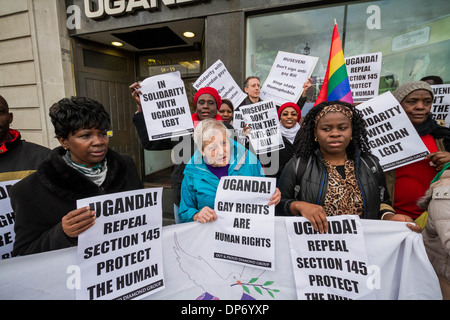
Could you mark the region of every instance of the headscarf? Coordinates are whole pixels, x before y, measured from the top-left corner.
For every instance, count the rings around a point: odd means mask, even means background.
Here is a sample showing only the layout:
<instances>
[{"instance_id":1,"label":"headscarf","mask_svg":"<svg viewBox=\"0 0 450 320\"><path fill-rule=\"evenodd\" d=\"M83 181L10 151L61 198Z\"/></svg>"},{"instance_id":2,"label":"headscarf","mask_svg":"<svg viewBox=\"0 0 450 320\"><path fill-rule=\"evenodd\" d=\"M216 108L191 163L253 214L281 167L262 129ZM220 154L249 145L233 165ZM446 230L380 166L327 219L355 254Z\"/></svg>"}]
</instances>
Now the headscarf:
<instances>
[{"instance_id":1,"label":"headscarf","mask_svg":"<svg viewBox=\"0 0 450 320\"><path fill-rule=\"evenodd\" d=\"M324 107L320 113L316 116L315 121L315 125L316 127L320 119L328 113L331 112L338 112L342 113L347 116L351 121L353 117L353 112L347 107L342 105L336 104L334 105L329 105Z\"/></svg>"}]
</instances>

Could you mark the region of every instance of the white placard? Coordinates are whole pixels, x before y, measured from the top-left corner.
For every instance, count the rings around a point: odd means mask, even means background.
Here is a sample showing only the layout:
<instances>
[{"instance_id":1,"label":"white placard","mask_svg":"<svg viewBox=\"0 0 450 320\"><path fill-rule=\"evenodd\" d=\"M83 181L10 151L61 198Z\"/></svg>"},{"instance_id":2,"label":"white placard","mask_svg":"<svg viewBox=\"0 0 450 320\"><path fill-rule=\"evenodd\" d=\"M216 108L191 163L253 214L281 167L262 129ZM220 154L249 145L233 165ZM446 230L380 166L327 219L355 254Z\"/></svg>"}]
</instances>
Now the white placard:
<instances>
[{"instance_id":1,"label":"white placard","mask_svg":"<svg viewBox=\"0 0 450 320\"><path fill-rule=\"evenodd\" d=\"M4 181L0 182L0 260L10 258L15 238L14 226L15 222L15 216L13 210L11 206L9 194L9 189L12 185L21 180L13 180L11 181Z\"/></svg>"},{"instance_id":2,"label":"white placard","mask_svg":"<svg viewBox=\"0 0 450 320\"><path fill-rule=\"evenodd\" d=\"M164 286L161 231L162 227L162 188L149 188L145 189L118 193L77 200L77 208L89 207L96 212L97 218L94 225L78 236L77 261L81 271L81 287L76 293L77 300L112 299L124 300L139 299L162 290Z\"/></svg>"},{"instance_id":3,"label":"white placard","mask_svg":"<svg viewBox=\"0 0 450 320\"><path fill-rule=\"evenodd\" d=\"M221 97L231 100L235 109L240 105L247 95L242 91L224 65L221 60L218 60L201 75L193 85L196 90L205 87L212 87L216 89Z\"/></svg>"},{"instance_id":4,"label":"white placard","mask_svg":"<svg viewBox=\"0 0 450 320\"><path fill-rule=\"evenodd\" d=\"M380 52L355 56L345 58L349 81L353 99L354 102L366 101L375 97L378 96L379 88L380 75L382 63L382 53Z\"/></svg>"},{"instance_id":5,"label":"white placard","mask_svg":"<svg viewBox=\"0 0 450 320\"><path fill-rule=\"evenodd\" d=\"M318 57L308 56L298 54L279 51L268 76L261 90L260 97L264 100L273 100L278 107L287 102L292 102L297 103L303 91L303 85L311 75L318 61Z\"/></svg>"},{"instance_id":6,"label":"white placard","mask_svg":"<svg viewBox=\"0 0 450 320\"><path fill-rule=\"evenodd\" d=\"M250 129L249 139L256 154L261 154L282 149L285 147L284 142L282 138L280 124L276 108L273 101L263 101L255 104L241 106L240 111L242 115L244 124L247 124Z\"/></svg>"},{"instance_id":7,"label":"white placard","mask_svg":"<svg viewBox=\"0 0 450 320\"><path fill-rule=\"evenodd\" d=\"M327 217L329 228L328 233L321 234L313 229L312 225L306 218L298 217L286 219L286 226L291 254L291 258L296 286L298 300L330 300L353 299L375 299L375 293L367 287L368 273L368 264L362 227L359 217L354 215L343 215L341 216Z\"/></svg>"},{"instance_id":8,"label":"white placard","mask_svg":"<svg viewBox=\"0 0 450 320\"><path fill-rule=\"evenodd\" d=\"M415 162L422 160L429 152L419 135L406 114L391 92L387 92L379 96L356 106L356 108L362 111L364 119L366 123L368 134L368 138L372 153L377 156L384 171L390 170Z\"/></svg>"},{"instance_id":9,"label":"white placard","mask_svg":"<svg viewBox=\"0 0 450 320\"><path fill-rule=\"evenodd\" d=\"M431 85L434 93L434 101L431 110L432 115L435 120L439 120L444 122L446 127L450 127L450 84L443 84L439 85Z\"/></svg>"},{"instance_id":10,"label":"white placard","mask_svg":"<svg viewBox=\"0 0 450 320\"><path fill-rule=\"evenodd\" d=\"M274 224L274 205L269 206L270 199L276 188L276 180L272 178L267 178L240 176L229 176L221 178L217 191L215 201L215 210L219 218L214 224L214 258L219 260L267 270L274 270L275 254L274 249L275 245Z\"/></svg>"},{"instance_id":11,"label":"white placard","mask_svg":"<svg viewBox=\"0 0 450 320\"><path fill-rule=\"evenodd\" d=\"M141 93L140 97L149 138L149 140L159 140L167 138L187 135L193 132L193 125L192 118L184 84L179 72L164 74L147 78L141 84Z\"/></svg>"}]
</instances>

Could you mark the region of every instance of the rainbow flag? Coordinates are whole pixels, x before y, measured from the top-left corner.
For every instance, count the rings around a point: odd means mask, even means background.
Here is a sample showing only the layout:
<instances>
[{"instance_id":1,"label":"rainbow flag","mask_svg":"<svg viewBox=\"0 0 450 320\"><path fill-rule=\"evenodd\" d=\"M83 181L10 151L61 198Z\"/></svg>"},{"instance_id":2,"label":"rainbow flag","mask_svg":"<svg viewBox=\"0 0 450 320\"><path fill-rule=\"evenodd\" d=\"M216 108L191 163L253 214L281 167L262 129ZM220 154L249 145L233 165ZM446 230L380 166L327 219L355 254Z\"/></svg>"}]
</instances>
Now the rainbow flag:
<instances>
[{"instance_id":1,"label":"rainbow flag","mask_svg":"<svg viewBox=\"0 0 450 320\"><path fill-rule=\"evenodd\" d=\"M353 100L348 77L342 46L337 27L337 24L334 25L329 58L324 81L314 106L322 102L338 100L350 103L353 103Z\"/></svg>"}]
</instances>

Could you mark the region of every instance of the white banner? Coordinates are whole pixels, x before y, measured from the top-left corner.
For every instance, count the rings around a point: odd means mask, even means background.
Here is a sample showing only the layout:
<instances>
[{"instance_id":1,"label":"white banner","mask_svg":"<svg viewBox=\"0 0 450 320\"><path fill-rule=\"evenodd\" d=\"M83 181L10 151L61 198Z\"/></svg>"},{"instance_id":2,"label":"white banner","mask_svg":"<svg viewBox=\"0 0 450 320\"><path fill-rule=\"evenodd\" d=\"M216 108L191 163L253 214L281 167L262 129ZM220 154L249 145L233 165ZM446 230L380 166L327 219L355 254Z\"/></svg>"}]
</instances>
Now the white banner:
<instances>
[{"instance_id":1,"label":"white banner","mask_svg":"<svg viewBox=\"0 0 450 320\"><path fill-rule=\"evenodd\" d=\"M167 226L162 228L163 253L165 284L165 289L145 298L159 300L232 299L237 300L241 299L276 300L297 300L297 294L285 221L291 217L275 217L275 253L276 269L272 271L240 266L224 261L219 261L213 258L213 242L208 240L214 238L214 223L203 224L195 222ZM367 286L372 289L379 300L419 300L442 299L438 278L427 256L423 242L422 235L411 231L403 222L368 220L361 220L368 262L368 278ZM5 300L11 299L22 300L38 299L49 300L74 299L77 291L82 290L79 286L80 272L77 263L77 247L64 249L0 261L0 299Z\"/></svg>"},{"instance_id":2,"label":"white banner","mask_svg":"<svg viewBox=\"0 0 450 320\"><path fill-rule=\"evenodd\" d=\"M81 288L77 292L77 299L83 300L104 299L115 299L124 300L141 298L159 291L164 288L161 233L162 229L162 188L145 189L111 194L78 200L77 208L89 207L96 212L97 218L94 225L79 236L77 256L78 264L81 270Z\"/></svg>"},{"instance_id":3,"label":"white banner","mask_svg":"<svg viewBox=\"0 0 450 320\"><path fill-rule=\"evenodd\" d=\"M439 120L444 122L446 127L450 127L450 116L449 118L450 111L450 84L444 84L440 85L431 85L434 93L434 99L433 104L431 110L432 115L435 120Z\"/></svg>"},{"instance_id":4,"label":"white banner","mask_svg":"<svg viewBox=\"0 0 450 320\"><path fill-rule=\"evenodd\" d=\"M374 291L368 288L367 284L368 278L368 264L363 233L362 225L358 216L350 215L327 217L329 232L321 234L313 229L312 225L306 218L300 217L286 219L286 225L291 253L291 258L297 291L298 300L326 300L375 299Z\"/></svg>"},{"instance_id":5,"label":"white banner","mask_svg":"<svg viewBox=\"0 0 450 320\"><path fill-rule=\"evenodd\" d=\"M215 201L215 208L218 218L214 225L214 258L242 265L269 270L275 270L275 261L274 250L275 246L274 225L274 205L269 206L270 199L276 188L276 178L266 178L235 176L221 177L217 191Z\"/></svg>"},{"instance_id":6,"label":"white banner","mask_svg":"<svg viewBox=\"0 0 450 320\"><path fill-rule=\"evenodd\" d=\"M355 56L345 58L348 76L351 90L354 102L366 101L377 96L379 91L379 85L382 62L382 53L380 52Z\"/></svg>"},{"instance_id":7,"label":"white banner","mask_svg":"<svg viewBox=\"0 0 450 320\"><path fill-rule=\"evenodd\" d=\"M297 103L303 91L303 85L311 75L318 61L318 57L309 56L279 51L268 76L261 90L260 97L264 100L273 100L278 107L287 102L292 102Z\"/></svg>"},{"instance_id":8,"label":"white banner","mask_svg":"<svg viewBox=\"0 0 450 320\"><path fill-rule=\"evenodd\" d=\"M272 101L263 101L255 104L241 106L240 109L244 123L247 124L250 129L249 139L256 154L261 154L285 148L281 133L280 124L276 108Z\"/></svg>"},{"instance_id":9,"label":"white banner","mask_svg":"<svg viewBox=\"0 0 450 320\"><path fill-rule=\"evenodd\" d=\"M391 170L408 164L422 160L429 152L405 112L391 92L387 92L379 96L356 106L357 109L361 110L367 127L369 143L373 154L378 157L380 164L385 171Z\"/></svg>"},{"instance_id":10,"label":"white banner","mask_svg":"<svg viewBox=\"0 0 450 320\"><path fill-rule=\"evenodd\" d=\"M232 101L233 105L235 109L240 105L247 95L242 91L224 65L221 61L222 60L218 60L201 75L193 85L196 90L205 87L212 87L216 89L221 97L222 98L227 98Z\"/></svg>"},{"instance_id":11,"label":"white banner","mask_svg":"<svg viewBox=\"0 0 450 320\"><path fill-rule=\"evenodd\" d=\"M0 182L0 260L10 258L15 238L14 226L15 222L15 216L13 210L11 206L9 194L9 188L20 180L14 180L10 181L6 181Z\"/></svg>"},{"instance_id":12,"label":"white banner","mask_svg":"<svg viewBox=\"0 0 450 320\"><path fill-rule=\"evenodd\" d=\"M180 72L174 72L146 78L141 84L141 93L140 98L148 134L150 140L159 140L171 137L187 135L193 132L193 126L192 117L183 81L180 76Z\"/></svg>"}]
</instances>

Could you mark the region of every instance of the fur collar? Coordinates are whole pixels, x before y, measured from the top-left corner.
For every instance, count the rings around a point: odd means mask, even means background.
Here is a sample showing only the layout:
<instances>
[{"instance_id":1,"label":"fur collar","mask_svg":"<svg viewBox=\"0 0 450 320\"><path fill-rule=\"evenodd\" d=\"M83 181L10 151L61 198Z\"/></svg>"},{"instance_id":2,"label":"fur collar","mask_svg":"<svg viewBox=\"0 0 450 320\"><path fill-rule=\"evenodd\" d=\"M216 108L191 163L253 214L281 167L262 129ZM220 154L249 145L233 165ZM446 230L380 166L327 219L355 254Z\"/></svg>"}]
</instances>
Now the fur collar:
<instances>
[{"instance_id":1,"label":"fur collar","mask_svg":"<svg viewBox=\"0 0 450 320\"><path fill-rule=\"evenodd\" d=\"M68 166L61 156L66 152L62 147L58 147L52 150L49 158L42 162L37 172L41 181L51 192L60 197L70 200L75 200L94 196L106 193L113 193L119 191L126 181L127 173L127 166L122 157L109 148L106 156L108 163L108 172L105 181L101 187L99 187L89 180L82 174L76 170Z\"/></svg>"}]
</instances>

